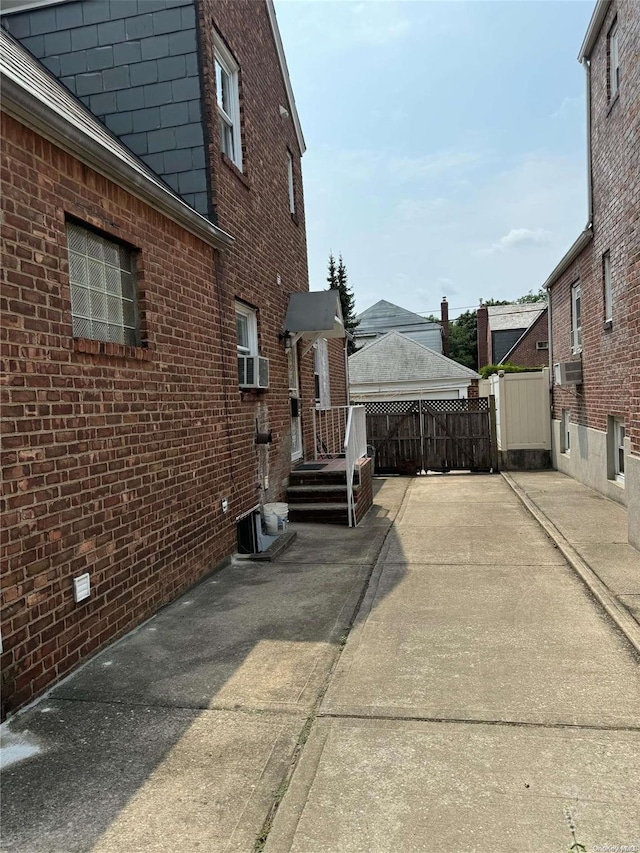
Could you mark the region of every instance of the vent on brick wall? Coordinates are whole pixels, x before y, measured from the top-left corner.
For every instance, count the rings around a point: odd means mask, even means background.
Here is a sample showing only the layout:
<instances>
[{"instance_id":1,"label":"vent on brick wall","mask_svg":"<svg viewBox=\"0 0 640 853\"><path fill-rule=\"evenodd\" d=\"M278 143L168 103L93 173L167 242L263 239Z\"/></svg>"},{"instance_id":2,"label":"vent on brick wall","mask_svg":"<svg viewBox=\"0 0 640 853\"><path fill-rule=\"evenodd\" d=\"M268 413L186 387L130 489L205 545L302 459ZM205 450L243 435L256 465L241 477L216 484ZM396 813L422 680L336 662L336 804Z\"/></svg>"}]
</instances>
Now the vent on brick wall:
<instances>
[{"instance_id":1,"label":"vent on brick wall","mask_svg":"<svg viewBox=\"0 0 640 853\"><path fill-rule=\"evenodd\" d=\"M539 350L548 350L549 346L547 341L537 341L536 344L536 349Z\"/></svg>"},{"instance_id":2,"label":"vent on brick wall","mask_svg":"<svg viewBox=\"0 0 640 853\"><path fill-rule=\"evenodd\" d=\"M90 597L90 575L86 573L73 579L74 593L74 599L76 603L80 602Z\"/></svg>"}]
</instances>

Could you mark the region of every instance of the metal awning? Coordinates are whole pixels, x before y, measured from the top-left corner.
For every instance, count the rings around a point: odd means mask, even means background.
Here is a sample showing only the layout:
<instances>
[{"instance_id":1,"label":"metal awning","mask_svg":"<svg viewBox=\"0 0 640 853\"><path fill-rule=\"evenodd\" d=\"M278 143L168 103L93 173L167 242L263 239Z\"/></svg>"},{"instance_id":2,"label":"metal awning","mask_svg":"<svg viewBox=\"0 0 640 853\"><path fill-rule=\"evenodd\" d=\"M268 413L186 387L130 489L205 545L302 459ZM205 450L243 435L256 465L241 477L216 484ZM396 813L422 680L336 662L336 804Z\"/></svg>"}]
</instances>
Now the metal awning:
<instances>
[{"instance_id":1,"label":"metal awning","mask_svg":"<svg viewBox=\"0 0 640 853\"><path fill-rule=\"evenodd\" d=\"M284 324L285 334L289 335L292 345L301 339L308 343L305 352L320 338L345 338L345 331L338 290L330 289L325 291L292 293L290 297Z\"/></svg>"}]
</instances>

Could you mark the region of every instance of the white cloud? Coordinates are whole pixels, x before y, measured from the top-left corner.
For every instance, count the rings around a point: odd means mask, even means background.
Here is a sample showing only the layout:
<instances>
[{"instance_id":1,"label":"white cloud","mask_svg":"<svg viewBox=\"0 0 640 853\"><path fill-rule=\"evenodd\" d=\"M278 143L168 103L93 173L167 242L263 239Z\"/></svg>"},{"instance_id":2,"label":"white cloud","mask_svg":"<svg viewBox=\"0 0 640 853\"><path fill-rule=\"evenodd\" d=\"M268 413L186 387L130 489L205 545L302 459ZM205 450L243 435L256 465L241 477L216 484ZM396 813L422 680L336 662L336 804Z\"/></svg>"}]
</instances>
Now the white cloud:
<instances>
[{"instance_id":1,"label":"white cloud","mask_svg":"<svg viewBox=\"0 0 640 853\"><path fill-rule=\"evenodd\" d=\"M507 234L502 237L488 248L479 250L479 254L493 254L497 252L504 252L515 248L522 247L541 246L550 243L553 235L547 230L539 227L534 229L522 228L511 229Z\"/></svg>"}]
</instances>

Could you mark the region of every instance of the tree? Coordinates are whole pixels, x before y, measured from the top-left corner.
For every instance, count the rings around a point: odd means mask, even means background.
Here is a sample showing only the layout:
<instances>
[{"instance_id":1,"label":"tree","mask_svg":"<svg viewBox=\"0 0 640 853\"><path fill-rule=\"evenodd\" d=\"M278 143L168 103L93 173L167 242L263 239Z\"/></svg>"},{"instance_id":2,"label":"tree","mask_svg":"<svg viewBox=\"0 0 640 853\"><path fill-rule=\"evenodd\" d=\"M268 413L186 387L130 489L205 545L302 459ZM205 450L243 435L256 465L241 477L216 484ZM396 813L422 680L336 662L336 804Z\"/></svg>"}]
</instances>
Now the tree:
<instances>
[{"instance_id":1,"label":"tree","mask_svg":"<svg viewBox=\"0 0 640 853\"><path fill-rule=\"evenodd\" d=\"M473 370L477 370L477 320L475 310L470 310L463 313L456 319L449 324L449 358Z\"/></svg>"},{"instance_id":2,"label":"tree","mask_svg":"<svg viewBox=\"0 0 640 853\"><path fill-rule=\"evenodd\" d=\"M334 256L330 253L328 264L328 273L327 280L331 289L338 290L342 311L345 330L351 334L356 329L359 323L356 317L355 310L355 298L351 289L348 284L348 277L346 268L341 253L339 256L337 266ZM348 338L347 348L349 356L356 350L352 340Z\"/></svg>"},{"instance_id":3,"label":"tree","mask_svg":"<svg viewBox=\"0 0 640 853\"><path fill-rule=\"evenodd\" d=\"M517 303L522 304L528 304L542 302L547 302L547 293L545 289L541 287L537 293L535 293L531 290L525 295L517 299Z\"/></svg>"}]
</instances>

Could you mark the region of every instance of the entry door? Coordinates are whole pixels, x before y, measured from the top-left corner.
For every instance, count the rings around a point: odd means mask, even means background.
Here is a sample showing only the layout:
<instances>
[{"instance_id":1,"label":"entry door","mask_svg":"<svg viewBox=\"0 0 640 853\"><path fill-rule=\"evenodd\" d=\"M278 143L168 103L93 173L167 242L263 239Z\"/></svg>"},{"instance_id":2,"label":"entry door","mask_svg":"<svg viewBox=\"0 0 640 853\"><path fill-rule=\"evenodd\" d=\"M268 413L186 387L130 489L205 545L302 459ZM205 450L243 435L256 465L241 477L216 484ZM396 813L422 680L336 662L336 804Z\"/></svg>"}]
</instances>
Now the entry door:
<instances>
[{"instance_id":1,"label":"entry door","mask_svg":"<svg viewBox=\"0 0 640 853\"><path fill-rule=\"evenodd\" d=\"M288 352L289 395L290 397L291 419L291 455L292 461L299 459L303 456L301 415L301 402L300 398L298 364L297 346L295 344Z\"/></svg>"}]
</instances>

